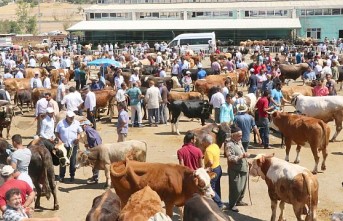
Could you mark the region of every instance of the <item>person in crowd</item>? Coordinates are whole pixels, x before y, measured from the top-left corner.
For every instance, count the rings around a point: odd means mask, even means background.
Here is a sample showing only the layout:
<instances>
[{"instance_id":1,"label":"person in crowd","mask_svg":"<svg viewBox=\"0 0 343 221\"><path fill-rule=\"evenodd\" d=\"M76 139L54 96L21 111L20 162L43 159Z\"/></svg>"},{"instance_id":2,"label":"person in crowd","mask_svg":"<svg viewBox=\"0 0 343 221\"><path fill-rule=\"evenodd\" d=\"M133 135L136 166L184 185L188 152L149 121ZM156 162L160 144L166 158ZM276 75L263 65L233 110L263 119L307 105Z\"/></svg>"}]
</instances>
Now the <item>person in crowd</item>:
<instances>
[{"instance_id":1,"label":"person in crowd","mask_svg":"<svg viewBox=\"0 0 343 221\"><path fill-rule=\"evenodd\" d=\"M42 121L39 136L40 134L40 137L50 140L52 142L54 141L55 137L54 129L55 127L54 116L54 112L53 108L49 107L46 109L46 113L44 118Z\"/></svg>"},{"instance_id":2,"label":"person in crowd","mask_svg":"<svg viewBox=\"0 0 343 221\"><path fill-rule=\"evenodd\" d=\"M215 177L211 179L210 184L211 182L211 186L215 193L215 195L213 199L221 210L227 209L226 208L221 199L221 186L220 182L222 174L222 169L220 163L220 149L218 145L214 143L213 144L213 139L211 135L207 133L203 139L203 143L206 147L206 149L204 155L204 164L205 168L207 168L211 171L215 173Z\"/></svg>"},{"instance_id":3,"label":"person in crowd","mask_svg":"<svg viewBox=\"0 0 343 221\"><path fill-rule=\"evenodd\" d=\"M186 71L186 73L184 77L182 79L182 83L184 87L184 91L187 92L191 91L190 90L191 84L192 84L191 73L190 71Z\"/></svg>"},{"instance_id":4,"label":"person in crowd","mask_svg":"<svg viewBox=\"0 0 343 221\"><path fill-rule=\"evenodd\" d=\"M153 124L153 118L155 122L154 126L157 127L159 122L159 107L160 103L162 100L160 91L155 85L154 81L150 81L149 83L149 87L147 90L145 97L145 101L147 105L148 112L148 116L149 124L151 127Z\"/></svg>"},{"instance_id":5,"label":"person in crowd","mask_svg":"<svg viewBox=\"0 0 343 221\"><path fill-rule=\"evenodd\" d=\"M1 176L4 180L4 184L0 186L0 208L2 212L6 211L6 192L12 188L16 188L20 190L20 194L22 203L22 205L27 213L29 213L30 209L30 205L34 202L35 197L35 193L29 185L29 184L24 181L16 179L15 180L14 173L15 171L12 166L8 165L5 165L1 170Z\"/></svg>"},{"instance_id":6,"label":"person in crowd","mask_svg":"<svg viewBox=\"0 0 343 221\"><path fill-rule=\"evenodd\" d=\"M80 87L83 88L84 88L84 87L86 84L87 80L86 65L83 63L82 62L80 69L79 68L80 83Z\"/></svg>"},{"instance_id":7,"label":"person in crowd","mask_svg":"<svg viewBox=\"0 0 343 221\"><path fill-rule=\"evenodd\" d=\"M121 103L122 103L126 106L124 107L127 107L127 100L125 94L126 94L127 86L125 82L124 82L122 83L121 83L120 87L117 91L116 95L116 99L118 104Z\"/></svg>"},{"instance_id":8,"label":"person in crowd","mask_svg":"<svg viewBox=\"0 0 343 221\"><path fill-rule=\"evenodd\" d=\"M214 73L215 74L220 74L221 68L221 67L217 59L215 59L211 66L212 70Z\"/></svg>"},{"instance_id":9,"label":"person in crowd","mask_svg":"<svg viewBox=\"0 0 343 221\"><path fill-rule=\"evenodd\" d=\"M179 70L180 68L178 63L178 59L175 59L173 62L171 73L172 77L174 76L179 77Z\"/></svg>"},{"instance_id":10,"label":"person in crowd","mask_svg":"<svg viewBox=\"0 0 343 221\"><path fill-rule=\"evenodd\" d=\"M24 78L24 73L23 75L24 68L19 68L18 72L16 73L15 78L20 79Z\"/></svg>"},{"instance_id":11,"label":"person in crowd","mask_svg":"<svg viewBox=\"0 0 343 221\"><path fill-rule=\"evenodd\" d=\"M318 79L316 86L312 89L313 95L314 96L325 96L329 95L329 90L324 83L324 79L320 79L319 81Z\"/></svg>"},{"instance_id":12,"label":"person in crowd","mask_svg":"<svg viewBox=\"0 0 343 221\"><path fill-rule=\"evenodd\" d=\"M323 64L323 68L321 72L321 78L322 78L324 79L327 74L333 75L332 74L331 65L330 68L327 64L327 61L324 61Z\"/></svg>"},{"instance_id":13,"label":"person in crowd","mask_svg":"<svg viewBox=\"0 0 343 221\"><path fill-rule=\"evenodd\" d=\"M266 75L267 80L265 82L264 80L262 84L261 93L262 93L266 90L271 91L273 89L274 83L271 78L271 75L269 74Z\"/></svg>"},{"instance_id":14,"label":"person in crowd","mask_svg":"<svg viewBox=\"0 0 343 221\"><path fill-rule=\"evenodd\" d=\"M303 84L304 85L305 85L305 81L308 81L313 82L311 81L316 80L316 75L315 73L310 66L309 66L307 70L307 72L306 70L302 76Z\"/></svg>"},{"instance_id":15,"label":"person in crowd","mask_svg":"<svg viewBox=\"0 0 343 221\"><path fill-rule=\"evenodd\" d=\"M92 78L90 79L91 81L90 90L93 91L100 90L101 89L99 83L98 83L96 78Z\"/></svg>"},{"instance_id":16,"label":"person in crowd","mask_svg":"<svg viewBox=\"0 0 343 221\"><path fill-rule=\"evenodd\" d=\"M61 77L61 79L57 89L56 100L58 104L59 110L62 110L64 108L61 102L62 102L62 101L66 95L66 91L67 79L65 77Z\"/></svg>"},{"instance_id":17,"label":"person in crowd","mask_svg":"<svg viewBox=\"0 0 343 221\"><path fill-rule=\"evenodd\" d=\"M118 109L118 116L117 129L117 133L118 137L117 142L124 142L126 137L127 137L129 124L129 116L127 110L126 112L126 107L127 107L125 103L118 103L117 107Z\"/></svg>"},{"instance_id":18,"label":"person in crowd","mask_svg":"<svg viewBox=\"0 0 343 221\"><path fill-rule=\"evenodd\" d=\"M97 76L98 74L98 79L99 79L97 83L98 83L100 89L104 89L106 86L106 81L103 75L99 72L98 72Z\"/></svg>"},{"instance_id":19,"label":"person in crowd","mask_svg":"<svg viewBox=\"0 0 343 221\"><path fill-rule=\"evenodd\" d=\"M224 86L221 91L224 97L225 99L228 93L229 95L231 83L231 79L226 79L224 83Z\"/></svg>"},{"instance_id":20,"label":"person in crowd","mask_svg":"<svg viewBox=\"0 0 343 221\"><path fill-rule=\"evenodd\" d=\"M83 90L86 95L84 103L84 107L87 111L87 118L92 124L94 129L96 129L96 122L95 118L96 114L96 97L94 93L95 92L90 91L90 89L88 85L86 85L83 89Z\"/></svg>"},{"instance_id":21,"label":"person in crowd","mask_svg":"<svg viewBox=\"0 0 343 221\"><path fill-rule=\"evenodd\" d=\"M36 61L34 57L35 56L30 56L29 64L28 67L31 68L35 68L36 66Z\"/></svg>"},{"instance_id":22,"label":"person in crowd","mask_svg":"<svg viewBox=\"0 0 343 221\"><path fill-rule=\"evenodd\" d=\"M257 85L258 93L259 94L263 94L262 92L262 88L263 82L267 80L267 77L265 73L266 71L263 67L257 75L256 73L256 75L258 79Z\"/></svg>"},{"instance_id":23,"label":"person in crowd","mask_svg":"<svg viewBox=\"0 0 343 221\"><path fill-rule=\"evenodd\" d=\"M161 94L161 98L162 100L160 104L159 111L159 120L160 124L168 124L169 111L167 106L168 102L168 96L169 92L167 88L164 84L164 81L159 81L159 89Z\"/></svg>"},{"instance_id":24,"label":"person in crowd","mask_svg":"<svg viewBox=\"0 0 343 221\"><path fill-rule=\"evenodd\" d=\"M8 71L7 70L3 76L4 79L8 79L13 78L13 75Z\"/></svg>"},{"instance_id":25,"label":"person in crowd","mask_svg":"<svg viewBox=\"0 0 343 221\"><path fill-rule=\"evenodd\" d=\"M334 79L332 79L332 75L328 74L326 74L326 82L325 86L328 88L329 94L327 95L334 96L332 95L337 95L336 87L336 83Z\"/></svg>"},{"instance_id":26,"label":"person in crowd","mask_svg":"<svg viewBox=\"0 0 343 221\"><path fill-rule=\"evenodd\" d=\"M81 107L80 107L83 102L82 97L81 99L81 94L77 92L75 87L71 86L69 89L69 93L62 98L61 105L64 106L65 104L67 111L72 111L77 115L81 115L80 111L81 109Z\"/></svg>"},{"instance_id":27,"label":"person in crowd","mask_svg":"<svg viewBox=\"0 0 343 221\"><path fill-rule=\"evenodd\" d=\"M184 139L184 143L182 147L177 151L177 155L179 162L179 164L188 167L193 170L203 167L202 162L203 154L201 150L194 145L195 143L195 134L190 131L188 131L185 136Z\"/></svg>"},{"instance_id":28,"label":"person in crowd","mask_svg":"<svg viewBox=\"0 0 343 221\"><path fill-rule=\"evenodd\" d=\"M116 75L114 79L115 87L117 91L121 88L121 86L124 82L124 77L122 75L122 69L118 69L116 73Z\"/></svg>"},{"instance_id":29,"label":"person in crowd","mask_svg":"<svg viewBox=\"0 0 343 221\"><path fill-rule=\"evenodd\" d=\"M133 83L136 83L137 86L140 86L141 84L139 77L139 73L140 69L139 67L135 67L132 75L131 76L129 81L131 85L129 86L133 87Z\"/></svg>"},{"instance_id":30,"label":"person in crowd","mask_svg":"<svg viewBox=\"0 0 343 221\"><path fill-rule=\"evenodd\" d=\"M41 126L41 122L45 115L46 111L47 108L49 107L53 108L54 112L56 116L59 114L59 110L57 102L53 100L50 92L46 93L45 93L44 97L38 100L36 104L35 115L37 122L37 129L36 134L39 135Z\"/></svg>"},{"instance_id":31,"label":"person in crowd","mask_svg":"<svg viewBox=\"0 0 343 221\"><path fill-rule=\"evenodd\" d=\"M51 89L51 82L49 76L45 74L43 77L43 82L42 80L43 86L43 87L47 89Z\"/></svg>"},{"instance_id":32,"label":"person in crowd","mask_svg":"<svg viewBox=\"0 0 343 221\"><path fill-rule=\"evenodd\" d=\"M250 76L248 80L247 86L249 86L248 91L248 93L254 93L257 97L257 89L258 81L259 81L258 77L254 74L255 70L256 69L252 68L250 70Z\"/></svg>"},{"instance_id":33,"label":"person in crowd","mask_svg":"<svg viewBox=\"0 0 343 221\"><path fill-rule=\"evenodd\" d=\"M160 68L159 77L166 77L166 70L165 72L166 67L164 66L163 66Z\"/></svg>"},{"instance_id":34,"label":"person in crowd","mask_svg":"<svg viewBox=\"0 0 343 221\"><path fill-rule=\"evenodd\" d=\"M10 94L9 95L8 91L5 90L5 85L1 84L3 85L0 85L0 100L2 101L6 101L10 102L11 101Z\"/></svg>"},{"instance_id":35,"label":"person in crowd","mask_svg":"<svg viewBox=\"0 0 343 221\"><path fill-rule=\"evenodd\" d=\"M86 149L93 148L102 144L102 140L99 133L93 128L90 126L92 126L90 120L80 121L80 125L85 133L87 139L87 143L85 145ZM92 170L93 176L87 180L88 185L89 184L93 184L98 183L99 170L93 168Z\"/></svg>"},{"instance_id":36,"label":"person in crowd","mask_svg":"<svg viewBox=\"0 0 343 221\"><path fill-rule=\"evenodd\" d=\"M262 96L257 102L256 107L258 110L259 124L261 128L260 129L260 133L262 140L263 145L265 149L271 149L273 148L269 146L269 125L268 112L274 109L274 106L269 106L270 92L265 90Z\"/></svg>"},{"instance_id":37,"label":"person in crowd","mask_svg":"<svg viewBox=\"0 0 343 221\"><path fill-rule=\"evenodd\" d=\"M216 123L220 123L220 116L221 110L220 110L222 105L225 104L225 99L222 93L221 92L220 87L216 87L215 89L215 93L212 96L210 102L211 105L213 105L214 111L214 115L215 121Z\"/></svg>"},{"instance_id":38,"label":"person in crowd","mask_svg":"<svg viewBox=\"0 0 343 221\"><path fill-rule=\"evenodd\" d=\"M80 90L80 68L78 67L74 69L74 81L76 82L76 86L75 86L78 91Z\"/></svg>"},{"instance_id":39,"label":"person in crowd","mask_svg":"<svg viewBox=\"0 0 343 221\"><path fill-rule=\"evenodd\" d=\"M126 91L126 95L128 96L130 100L131 114L131 119L132 127L136 125L134 123L135 121L136 111L137 113L137 117L138 125L135 126L140 127L142 127L142 119L141 104L140 99L144 97L142 94L141 90L137 87L137 82L133 82L135 83L132 83L132 88L131 88Z\"/></svg>"},{"instance_id":40,"label":"person in crowd","mask_svg":"<svg viewBox=\"0 0 343 221\"><path fill-rule=\"evenodd\" d=\"M204 79L207 75L206 71L202 68L202 64L200 62L197 66L198 69L197 76L198 79Z\"/></svg>"},{"instance_id":41,"label":"person in crowd","mask_svg":"<svg viewBox=\"0 0 343 221\"><path fill-rule=\"evenodd\" d=\"M74 182L75 173L76 169L76 157L79 144L80 134L82 131L79 121L78 121L74 119L75 115L75 113L71 111L67 111L66 118L60 121L57 125L55 130L57 138L58 138L60 142L62 142L67 150L68 154L69 157L70 155L70 166L69 170L70 176L70 182ZM60 166L59 181L64 183L64 179L66 171L66 167L64 167Z\"/></svg>"},{"instance_id":42,"label":"person in crowd","mask_svg":"<svg viewBox=\"0 0 343 221\"><path fill-rule=\"evenodd\" d=\"M249 156L249 154L245 152L241 142L242 136L242 131L237 125L233 124L231 127L231 140L225 143L224 151L227 157L228 170L229 180L229 209L235 212L239 212L238 206L247 206L248 204L242 201L244 197L248 175L249 168L247 159Z\"/></svg>"},{"instance_id":43,"label":"person in crowd","mask_svg":"<svg viewBox=\"0 0 343 221\"><path fill-rule=\"evenodd\" d=\"M281 110L282 102L287 103L291 103L285 99L284 98L281 90L282 86L281 83L277 83L275 86L275 88L271 90L270 101L270 105L273 106L274 106L274 110Z\"/></svg>"},{"instance_id":44,"label":"person in crowd","mask_svg":"<svg viewBox=\"0 0 343 221\"><path fill-rule=\"evenodd\" d=\"M226 96L225 103L220 106L220 111L219 122L221 123L225 122L230 123L234 121L234 117L233 106L231 103L232 95L228 94Z\"/></svg>"},{"instance_id":45,"label":"person in crowd","mask_svg":"<svg viewBox=\"0 0 343 221\"><path fill-rule=\"evenodd\" d=\"M339 77L339 72L338 68L339 62L336 60L332 62L332 68L331 66L332 74L332 79L337 82Z\"/></svg>"},{"instance_id":46,"label":"person in crowd","mask_svg":"<svg viewBox=\"0 0 343 221\"><path fill-rule=\"evenodd\" d=\"M43 86L41 79L39 77L39 73L37 70L34 74L34 78L31 78L30 83L30 85L31 89L40 88L44 87Z\"/></svg>"},{"instance_id":47,"label":"person in crowd","mask_svg":"<svg viewBox=\"0 0 343 221\"><path fill-rule=\"evenodd\" d=\"M242 131L242 145L246 153L248 149L250 142L250 134L252 128L256 134L258 139L258 143L261 144L262 142L259 131L257 127L254 119L251 115L247 113L248 109L247 105L245 103L241 104L237 104L237 113L235 116L234 122Z\"/></svg>"}]
</instances>

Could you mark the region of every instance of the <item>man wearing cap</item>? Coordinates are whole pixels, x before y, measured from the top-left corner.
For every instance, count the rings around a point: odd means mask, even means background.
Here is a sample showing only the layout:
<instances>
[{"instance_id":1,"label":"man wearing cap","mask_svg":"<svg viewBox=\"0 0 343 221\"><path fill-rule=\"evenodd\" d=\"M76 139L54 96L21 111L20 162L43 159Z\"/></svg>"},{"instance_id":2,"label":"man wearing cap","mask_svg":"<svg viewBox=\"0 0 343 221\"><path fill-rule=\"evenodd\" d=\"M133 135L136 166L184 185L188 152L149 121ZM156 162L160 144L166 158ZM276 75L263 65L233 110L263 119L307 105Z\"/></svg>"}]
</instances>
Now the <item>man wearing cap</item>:
<instances>
[{"instance_id":1,"label":"man wearing cap","mask_svg":"<svg viewBox=\"0 0 343 221\"><path fill-rule=\"evenodd\" d=\"M67 111L67 113L66 118L60 121L57 125L55 130L57 138L62 142L67 150L68 154L66 155L70 156L70 166L69 170L70 174L70 182L73 182L74 180L75 173L76 169L75 164L76 166L76 156L80 137L80 133L82 132L79 121L78 121L74 119L75 113L71 111ZM61 167L60 165L60 172L59 177L61 182L64 182L64 179L66 171L66 167Z\"/></svg>"},{"instance_id":2,"label":"man wearing cap","mask_svg":"<svg viewBox=\"0 0 343 221\"><path fill-rule=\"evenodd\" d=\"M47 92L49 93L45 93L44 97L38 100L36 104L35 115L37 122L37 129L36 134L39 135L40 131L41 123L43 115L45 115L46 111L47 108L49 107L53 108L54 112L54 114L57 116L59 114L59 110L58 105L56 101L52 99L51 94L51 93Z\"/></svg>"},{"instance_id":3,"label":"man wearing cap","mask_svg":"<svg viewBox=\"0 0 343 221\"><path fill-rule=\"evenodd\" d=\"M44 119L42 120L40 132L39 136L49 140L53 142L55 138L54 127L55 129L55 123L53 118L54 114L54 112L53 108L49 107L46 109L46 113Z\"/></svg>"},{"instance_id":4,"label":"man wearing cap","mask_svg":"<svg viewBox=\"0 0 343 221\"><path fill-rule=\"evenodd\" d=\"M132 128L134 125L136 113L137 111L137 118L138 116L137 122L138 120L138 127L142 127L142 119L141 104L140 99L145 96L143 96L141 90L137 87L137 83L135 81L132 85L132 88L128 89L125 94L129 97L130 101L131 113L131 118Z\"/></svg>"},{"instance_id":5,"label":"man wearing cap","mask_svg":"<svg viewBox=\"0 0 343 221\"><path fill-rule=\"evenodd\" d=\"M196 66L198 67L197 78L200 79L204 79L207 75L206 71L202 69L202 64L200 63Z\"/></svg>"},{"instance_id":6,"label":"man wearing cap","mask_svg":"<svg viewBox=\"0 0 343 221\"><path fill-rule=\"evenodd\" d=\"M182 78L182 83L184 87L185 92L189 92L190 91L190 87L192 82L191 76L191 72L190 71L186 71L186 75Z\"/></svg>"},{"instance_id":7,"label":"man wearing cap","mask_svg":"<svg viewBox=\"0 0 343 221\"><path fill-rule=\"evenodd\" d=\"M40 88L42 88L43 87L41 79L39 77L39 72L37 71L36 70L34 78L31 78L30 83L30 85L31 89Z\"/></svg>"},{"instance_id":8,"label":"man wearing cap","mask_svg":"<svg viewBox=\"0 0 343 221\"><path fill-rule=\"evenodd\" d=\"M87 119L93 124L93 128L96 129L96 123L95 119L96 111L96 97L94 93L95 92L90 91L90 89L88 85L86 85L83 89L83 90L86 94L84 105L84 107L87 111Z\"/></svg>"},{"instance_id":9,"label":"man wearing cap","mask_svg":"<svg viewBox=\"0 0 343 221\"><path fill-rule=\"evenodd\" d=\"M14 171L16 171L9 165L5 165L1 170L1 175L4 180L4 184L0 186L0 208L3 213L6 209L6 192L12 188L16 188L20 190L21 199L22 201L22 205L26 211L30 210L29 206L34 202L35 197L35 193L29 185L24 181L15 179L14 175Z\"/></svg>"},{"instance_id":10,"label":"man wearing cap","mask_svg":"<svg viewBox=\"0 0 343 221\"><path fill-rule=\"evenodd\" d=\"M147 107L148 111L148 115L149 125L152 126L153 122L153 117L155 122L154 126L157 127L159 122L159 107L160 103L162 100L160 90L156 87L155 86L155 82L151 80L149 83L149 88L148 88L145 96L145 100Z\"/></svg>"},{"instance_id":11,"label":"man wearing cap","mask_svg":"<svg viewBox=\"0 0 343 221\"><path fill-rule=\"evenodd\" d=\"M76 88L72 86L69 89L69 93L65 96L64 97L62 101L61 100L61 105L65 105L67 109L67 111L72 111L77 115L81 115L80 112L80 105L85 101L83 101L80 93L76 91Z\"/></svg>"},{"instance_id":12,"label":"man wearing cap","mask_svg":"<svg viewBox=\"0 0 343 221\"><path fill-rule=\"evenodd\" d=\"M91 81L90 90L93 91L100 90L101 89L99 83L98 83L96 78L92 78L90 79Z\"/></svg>"},{"instance_id":13,"label":"man wearing cap","mask_svg":"<svg viewBox=\"0 0 343 221\"><path fill-rule=\"evenodd\" d=\"M235 212L239 212L237 206L247 206L248 204L243 202L244 195L246 187L248 171L249 171L247 158L249 157L249 154L245 152L241 142L242 136L242 130L235 124L231 126L231 141L225 141L224 151L227 157L228 168L229 182L229 209Z\"/></svg>"},{"instance_id":14,"label":"man wearing cap","mask_svg":"<svg viewBox=\"0 0 343 221\"><path fill-rule=\"evenodd\" d=\"M84 121L81 121L80 124L86 135L87 139L87 144L85 144L86 149L91 148L98 146L102 144L102 140L99 134L96 130L91 127L91 122L88 120ZM87 180L87 183L90 184L98 183L99 170L93 168L92 170L93 176Z\"/></svg>"},{"instance_id":15,"label":"man wearing cap","mask_svg":"<svg viewBox=\"0 0 343 221\"><path fill-rule=\"evenodd\" d=\"M247 86L249 86L248 91L248 93L254 93L257 97L257 87L259 79L258 78L254 73L255 69L253 68L251 68L250 71L250 76L248 80Z\"/></svg>"},{"instance_id":16,"label":"man wearing cap","mask_svg":"<svg viewBox=\"0 0 343 221\"><path fill-rule=\"evenodd\" d=\"M234 122L242 131L242 145L245 151L246 152L247 152L250 141L250 134L252 128L257 135L258 139L258 143L260 144L262 143L259 131L257 127L254 119L251 115L247 114L248 107L247 107L245 103L241 104L236 105L237 114L235 116Z\"/></svg>"}]
</instances>

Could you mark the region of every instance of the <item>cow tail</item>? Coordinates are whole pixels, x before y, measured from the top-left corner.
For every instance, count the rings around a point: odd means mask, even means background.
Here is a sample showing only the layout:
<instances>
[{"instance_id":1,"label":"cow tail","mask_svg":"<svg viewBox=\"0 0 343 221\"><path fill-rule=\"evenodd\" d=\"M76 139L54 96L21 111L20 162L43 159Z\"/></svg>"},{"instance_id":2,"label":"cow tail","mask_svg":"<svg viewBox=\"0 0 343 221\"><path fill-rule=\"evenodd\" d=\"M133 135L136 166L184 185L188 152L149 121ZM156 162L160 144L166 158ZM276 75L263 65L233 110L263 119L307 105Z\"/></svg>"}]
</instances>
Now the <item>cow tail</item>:
<instances>
[{"instance_id":1,"label":"cow tail","mask_svg":"<svg viewBox=\"0 0 343 221\"><path fill-rule=\"evenodd\" d=\"M49 200L51 196L51 190L48 179L48 174L47 165L44 165L44 180L43 189L47 190L46 191L46 196L47 200Z\"/></svg>"},{"instance_id":2,"label":"cow tail","mask_svg":"<svg viewBox=\"0 0 343 221\"><path fill-rule=\"evenodd\" d=\"M304 213L312 218L311 220L313 220L313 216L314 214L312 212L312 192L311 187L312 181L309 177L309 174L307 173L302 173L303 178L306 186L308 196L309 196L308 200L307 205L305 203L304 209Z\"/></svg>"}]
</instances>

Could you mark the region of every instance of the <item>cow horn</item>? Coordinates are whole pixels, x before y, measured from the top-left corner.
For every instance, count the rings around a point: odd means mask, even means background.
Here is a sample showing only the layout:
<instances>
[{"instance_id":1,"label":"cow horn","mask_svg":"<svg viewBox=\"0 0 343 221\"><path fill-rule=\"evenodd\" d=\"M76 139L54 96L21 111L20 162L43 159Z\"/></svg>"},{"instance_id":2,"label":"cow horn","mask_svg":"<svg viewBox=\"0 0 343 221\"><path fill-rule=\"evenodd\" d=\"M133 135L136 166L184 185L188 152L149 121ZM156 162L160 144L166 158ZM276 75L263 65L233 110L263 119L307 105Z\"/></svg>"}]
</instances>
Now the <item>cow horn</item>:
<instances>
[{"instance_id":1,"label":"cow horn","mask_svg":"<svg viewBox=\"0 0 343 221\"><path fill-rule=\"evenodd\" d=\"M127 157L124 161L120 161L112 164L111 167L111 175L115 177L119 177L123 176L127 173L129 160ZM116 170L122 165L126 166L125 167L122 172L117 172Z\"/></svg>"}]
</instances>

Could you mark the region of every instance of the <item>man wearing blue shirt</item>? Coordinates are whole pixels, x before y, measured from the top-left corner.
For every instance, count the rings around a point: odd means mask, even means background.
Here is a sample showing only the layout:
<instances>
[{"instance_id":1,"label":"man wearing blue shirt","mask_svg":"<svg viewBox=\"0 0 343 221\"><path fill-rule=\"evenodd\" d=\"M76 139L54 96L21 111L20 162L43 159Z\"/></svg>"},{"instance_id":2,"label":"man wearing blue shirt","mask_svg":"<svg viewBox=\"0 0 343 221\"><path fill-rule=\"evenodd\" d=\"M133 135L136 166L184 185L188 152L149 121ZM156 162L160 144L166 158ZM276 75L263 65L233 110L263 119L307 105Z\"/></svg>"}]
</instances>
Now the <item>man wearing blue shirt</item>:
<instances>
[{"instance_id":1,"label":"man wearing blue shirt","mask_svg":"<svg viewBox=\"0 0 343 221\"><path fill-rule=\"evenodd\" d=\"M302 77L303 81L303 85L304 85L306 80L311 81L316 80L316 75L314 71L312 69L310 65L305 73L304 73Z\"/></svg>"},{"instance_id":2,"label":"man wearing blue shirt","mask_svg":"<svg viewBox=\"0 0 343 221\"><path fill-rule=\"evenodd\" d=\"M280 110L281 105L281 101L286 102L284 103L289 103L283 96L281 90L281 83L277 83L275 87L271 92L270 101L270 106L274 106L275 107L274 110Z\"/></svg>"},{"instance_id":3,"label":"man wearing blue shirt","mask_svg":"<svg viewBox=\"0 0 343 221\"><path fill-rule=\"evenodd\" d=\"M126 95L129 97L130 101L131 112L131 116L132 128L134 125L136 112L137 112L139 128L140 127L142 126L142 120L141 105L140 100L143 96L140 89L137 87L137 83L135 81L132 85L134 86L126 91Z\"/></svg>"},{"instance_id":4,"label":"man wearing blue shirt","mask_svg":"<svg viewBox=\"0 0 343 221\"><path fill-rule=\"evenodd\" d=\"M202 69L202 64L199 63L197 66L198 68L197 78L199 79L203 79L207 76L206 71Z\"/></svg>"}]
</instances>

